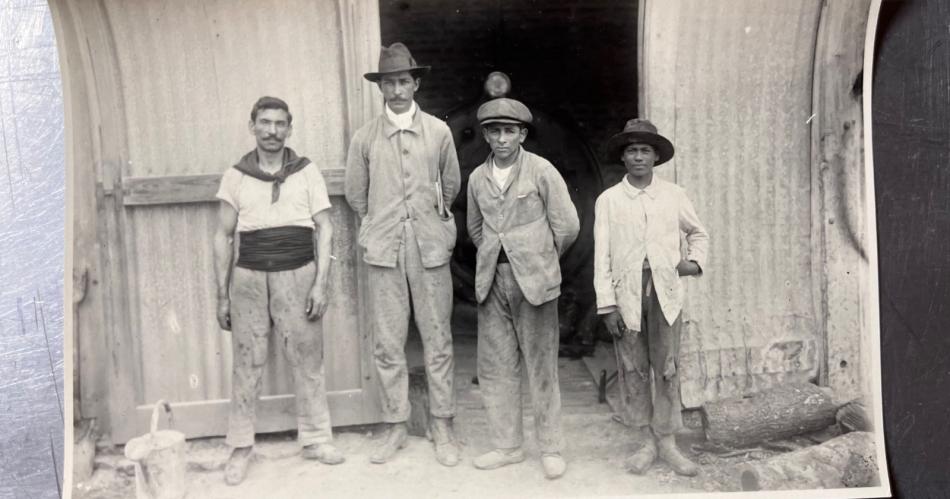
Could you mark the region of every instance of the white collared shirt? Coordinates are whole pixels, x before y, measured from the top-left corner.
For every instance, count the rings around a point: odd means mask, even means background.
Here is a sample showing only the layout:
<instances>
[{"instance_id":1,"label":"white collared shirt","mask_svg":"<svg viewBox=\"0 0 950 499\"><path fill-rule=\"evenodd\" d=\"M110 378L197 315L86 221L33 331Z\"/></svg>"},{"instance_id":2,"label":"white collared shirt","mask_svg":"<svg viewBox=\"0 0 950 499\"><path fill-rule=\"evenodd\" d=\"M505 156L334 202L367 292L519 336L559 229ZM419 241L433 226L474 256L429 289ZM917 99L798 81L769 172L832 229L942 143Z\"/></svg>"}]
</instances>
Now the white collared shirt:
<instances>
[{"instance_id":1,"label":"white collared shirt","mask_svg":"<svg viewBox=\"0 0 950 499\"><path fill-rule=\"evenodd\" d=\"M640 331L642 272L645 260L649 262L656 292L664 315L671 325L680 314L686 290L675 268L681 260L680 233L686 234L686 259L695 261L704 271L709 243L709 237L684 189L654 176L650 185L643 189L632 186L626 179L605 191L596 201L594 233L594 283L599 314L608 313L619 308L626 326L633 330Z\"/></svg>"},{"instance_id":2,"label":"white collared shirt","mask_svg":"<svg viewBox=\"0 0 950 499\"><path fill-rule=\"evenodd\" d=\"M400 131L408 129L412 125L413 119L417 109L416 103L412 101L410 108L407 112L401 114L397 114L391 110L388 104L384 106L386 114L389 119Z\"/></svg>"}]
</instances>

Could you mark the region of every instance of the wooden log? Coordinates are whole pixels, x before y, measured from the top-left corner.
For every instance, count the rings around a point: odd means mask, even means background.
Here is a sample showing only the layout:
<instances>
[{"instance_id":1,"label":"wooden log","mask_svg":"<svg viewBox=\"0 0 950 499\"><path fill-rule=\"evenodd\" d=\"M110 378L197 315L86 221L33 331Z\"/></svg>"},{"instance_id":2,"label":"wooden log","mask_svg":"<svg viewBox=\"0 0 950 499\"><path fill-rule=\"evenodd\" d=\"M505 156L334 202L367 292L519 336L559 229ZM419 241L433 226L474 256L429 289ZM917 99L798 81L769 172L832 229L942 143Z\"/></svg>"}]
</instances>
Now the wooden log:
<instances>
[{"instance_id":1,"label":"wooden log","mask_svg":"<svg viewBox=\"0 0 950 499\"><path fill-rule=\"evenodd\" d=\"M835 438L823 444L776 456L762 461L742 463L736 467L735 479L743 491L856 487L874 486L878 485L878 473L875 456L874 434L867 432L853 432Z\"/></svg>"},{"instance_id":2,"label":"wooden log","mask_svg":"<svg viewBox=\"0 0 950 499\"><path fill-rule=\"evenodd\" d=\"M836 420L838 425L843 433L855 431L872 431L872 427L871 420L866 407L862 399L856 399L842 406L836 413Z\"/></svg>"},{"instance_id":3,"label":"wooden log","mask_svg":"<svg viewBox=\"0 0 950 499\"><path fill-rule=\"evenodd\" d=\"M409 386L410 416L407 423L408 427L408 433L413 436L428 437L429 409L427 379L424 366L417 366L409 369Z\"/></svg>"},{"instance_id":4,"label":"wooden log","mask_svg":"<svg viewBox=\"0 0 950 499\"><path fill-rule=\"evenodd\" d=\"M736 447L748 446L762 441L779 439L823 429L835 423L836 405L829 394L817 386L806 383L777 385L748 397L725 399L704 404L703 415L706 436L709 441Z\"/></svg>"}]
</instances>

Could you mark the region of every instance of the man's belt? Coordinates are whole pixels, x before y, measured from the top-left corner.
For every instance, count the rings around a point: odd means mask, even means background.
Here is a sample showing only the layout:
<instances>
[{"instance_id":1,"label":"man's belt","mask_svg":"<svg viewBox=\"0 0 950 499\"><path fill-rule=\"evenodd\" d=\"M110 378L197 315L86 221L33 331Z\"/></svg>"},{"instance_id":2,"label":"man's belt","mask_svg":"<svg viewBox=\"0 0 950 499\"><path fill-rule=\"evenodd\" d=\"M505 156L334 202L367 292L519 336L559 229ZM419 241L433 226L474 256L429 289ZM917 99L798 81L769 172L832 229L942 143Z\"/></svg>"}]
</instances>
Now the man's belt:
<instances>
[{"instance_id":1,"label":"man's belt","mask_svg":"<svg viewBox=\"0 0 950 499\"><path fill-rule=\"evenodd\" d=\"M273 272L291 270L301 267L314 260L313 229L309 227L295 226L283 226L250 231L240 231L239 257L236 266L253 270Z\"/></svg>"}]
</instances>

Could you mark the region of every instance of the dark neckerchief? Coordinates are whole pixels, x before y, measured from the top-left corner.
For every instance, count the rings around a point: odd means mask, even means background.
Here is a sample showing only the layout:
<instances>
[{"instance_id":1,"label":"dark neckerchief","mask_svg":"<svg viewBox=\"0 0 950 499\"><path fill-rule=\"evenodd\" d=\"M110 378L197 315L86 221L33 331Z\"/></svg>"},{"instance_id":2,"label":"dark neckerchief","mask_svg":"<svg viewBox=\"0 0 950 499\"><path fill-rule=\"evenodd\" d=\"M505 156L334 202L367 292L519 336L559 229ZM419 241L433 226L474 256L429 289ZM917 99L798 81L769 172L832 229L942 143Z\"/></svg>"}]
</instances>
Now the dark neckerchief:
<instances>
[{"instance_id":1,"label":"dark neckerchief","mask_svg":"<svg viewBox=\"0 0 950 499\"><path fill-rule=\"evenodd\" d=\"M283 155L282 166L275 174L269 174L260 169L259 162L258 152L256 148L242 157L240 161L234 165L234 168L250 176L263 181L273 183L272 196L272 204L276 202L279 198L280 192L280 185L284 182L286 178L302 169L311 162L307 157L298 157L294 151L289 147L285 147Z\"/></svg>"}]
</instances>

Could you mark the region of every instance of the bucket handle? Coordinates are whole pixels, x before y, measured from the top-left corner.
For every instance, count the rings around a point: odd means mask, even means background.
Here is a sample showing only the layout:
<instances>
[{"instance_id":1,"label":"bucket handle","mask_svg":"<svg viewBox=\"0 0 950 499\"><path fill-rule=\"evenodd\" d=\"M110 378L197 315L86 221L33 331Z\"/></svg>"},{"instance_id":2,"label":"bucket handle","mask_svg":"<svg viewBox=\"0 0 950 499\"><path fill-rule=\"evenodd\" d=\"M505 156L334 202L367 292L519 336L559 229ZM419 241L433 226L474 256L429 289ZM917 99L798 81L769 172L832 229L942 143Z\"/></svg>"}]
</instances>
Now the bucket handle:
<instances>
[{"instance_id":1,"label":"bucket handle","mask_svg":"<svg viewBox=\"0 0 950 499\"><path fill-rule=\"evenodd\" d=\"M159 416L159 409L163 408L165 413L168 415L168 425L171 430L174 426L172 409L170 403L163 399L161 399L154 404L151 419L150 430L151 434L157 431Z\"/></svg>"}]
</instances>

